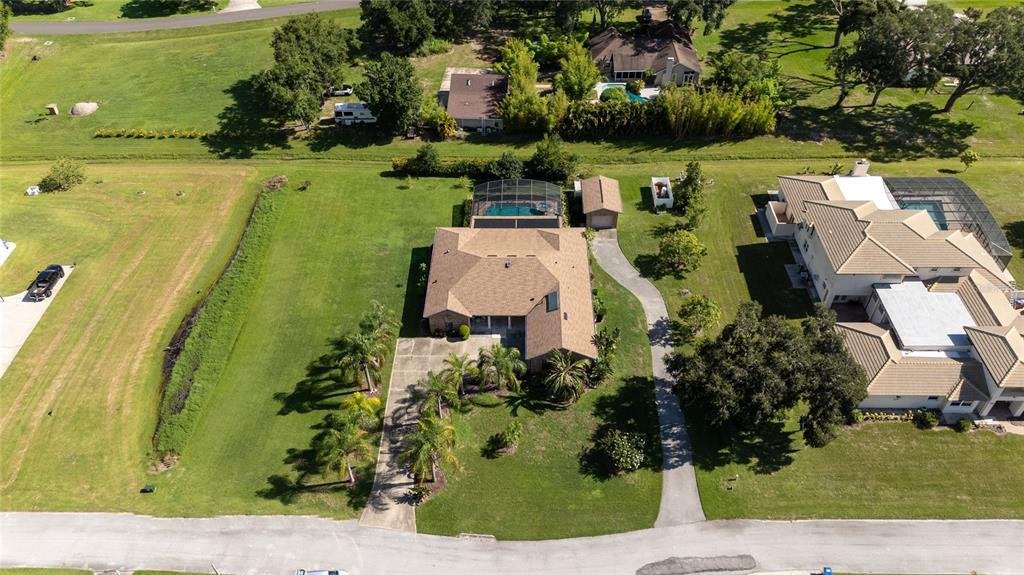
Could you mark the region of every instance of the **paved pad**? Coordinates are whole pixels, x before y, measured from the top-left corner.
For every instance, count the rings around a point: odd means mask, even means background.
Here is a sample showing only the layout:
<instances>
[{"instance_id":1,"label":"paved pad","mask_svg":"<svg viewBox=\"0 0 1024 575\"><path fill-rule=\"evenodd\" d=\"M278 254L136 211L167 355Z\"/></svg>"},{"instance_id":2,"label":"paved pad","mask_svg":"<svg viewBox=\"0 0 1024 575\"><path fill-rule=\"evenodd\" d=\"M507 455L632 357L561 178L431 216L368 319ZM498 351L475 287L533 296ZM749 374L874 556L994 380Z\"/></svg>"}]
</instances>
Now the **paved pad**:
<instances>
[{"instance_id":1,"label":"paved pad","mask_svg":"<svg viewBox=\"0 0 1024 575\"><path fill-rule=\"evenodd\" d=\"M384 428L371 495L359 521L360 526L416 532L415 507L408 502L407 494L415 482L400 460L402 438L415 428L418 418L418 407L413 397L417 383L425 377L428 371L441 371L444 367L444 361L451 353L468 355L472 358L477 357L480 348L491 345L497 339L491 336L472 336L466 341L452 341L436 338L402 338L398 341L392 370L384 422Z\"/></svg>"},{"instance_id":2,"label":"paved pad","mask_svg":"<svg viewBox=\"0 0 1024 575\"><path fill-rule=\"evenodd\" d=\"M4 374L47 310L69 279L74 268L70 266L62 266L66 276L61 279L53 289L51 297L38 302L27 299L27 291L11 296L5 296L0 304L0 378Z\"/></svg>"}]
</instances>

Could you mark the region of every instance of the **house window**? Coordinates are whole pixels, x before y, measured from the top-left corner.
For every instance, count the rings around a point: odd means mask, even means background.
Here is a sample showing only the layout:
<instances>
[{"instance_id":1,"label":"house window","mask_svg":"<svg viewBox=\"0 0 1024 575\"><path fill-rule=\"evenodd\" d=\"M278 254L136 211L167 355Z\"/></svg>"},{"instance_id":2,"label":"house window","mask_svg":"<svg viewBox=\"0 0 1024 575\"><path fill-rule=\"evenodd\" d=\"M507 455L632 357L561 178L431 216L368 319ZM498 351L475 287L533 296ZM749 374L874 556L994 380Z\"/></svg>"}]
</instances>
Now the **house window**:
<instances>
[{"instance_id":1,"label":"house window","mask_svg":"<svg viewBox=\"0 0 1024 575\"><path fill-rule=\"evenodd\" d=\"M559 304L558 295L557 291L551 293L547 295L547 306L546 308L547 312L551 312L555 311L559 309Z\"/></svg>"},{"instance_id":2,"label":"house window","mask_svg":"<svg viewBox=\"0 0 1024 575\"><path fill-rule=\"evenodd\" d=\"M955 402L950 402L949 406L958 407L969 407L973 405L973 401L953 401Z\"/></svg>"},{"instance_id":3,"label":"house window","mask_svg":"<svg viewBox=\"0 0 1024 575\"><path fill-rule=\"evenodd\" d=\"M803 243L803 251L805 252L808 250L809 246L809 244L807 240L805 239Z\"/></svg>"},{"instance_id":4,"label":"house window","mask_svg":"<svg viewBox=\"0 0 1024 575\"><path fill-rule=\"evenodd\" d=\"M956 267L955 269L954 267L952 271L957 272L961 271L961 269L960 267Z\"/></svg>"},{"instance_id":5,"label":"house window","mask_svg":"<svg viewBox=\"0 0 1024 575\"><path fill-rule=\"evenodd\" d=\"M939 396L928 396L928 401L937 401L939 398Z\"/></svg>"},{"instance_id":6,"label":"house window","mask_svg":"<svg viewBox=\"0 0 1024 575\"><path fill-rule=\"evenodd\" d=\"M930 271L933 272L937 272L938 270L938 268L930 268Z\"/></svg>"}]
</instances>

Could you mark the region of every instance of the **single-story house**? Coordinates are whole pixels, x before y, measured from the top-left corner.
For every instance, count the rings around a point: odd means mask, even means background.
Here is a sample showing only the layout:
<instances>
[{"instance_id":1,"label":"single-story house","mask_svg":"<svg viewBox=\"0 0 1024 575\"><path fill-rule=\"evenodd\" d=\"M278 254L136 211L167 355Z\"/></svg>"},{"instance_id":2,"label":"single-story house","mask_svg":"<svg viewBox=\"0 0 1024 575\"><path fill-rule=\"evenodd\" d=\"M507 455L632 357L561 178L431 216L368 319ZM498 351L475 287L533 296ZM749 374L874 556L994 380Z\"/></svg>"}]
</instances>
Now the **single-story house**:
<instances>
[{"instance_id":1,"label":"single-story house","mask_svg":"<svg viewBox=\"0 0 1024 575\"><path fill-rule=\"evenodd\" d=\"M596 176L578 181L583 213L586 219L586 227L594 229L612 229L617 227L617 218L623 211L622 203L618 181L604 176Z\"/></svg>"},{"instance_id":2,"label":"single-story house","mask_svg":"<svg viewBox=\"0 0 1024 575\"><path fill-rule=\"evenodd\" d=\"M592 58L606 73L611 81L627 81L641 79L649 72L654 75L654 84L659 86L671 83L682 85L700 82L702 67L689 37L675 28L670 20L645 27L635 36L630 36L611 27L592 37L587 42Z\"/></svg>"},{"instance_id":3,"label":"single-story house","mask_svg":"<svg viewBox=\"0 0 1024 575\"><path fill-rule=\"evenodd\" d=\"M595 332L590 269L587 244L580 229L452 228L436 228L423 314L432 332L446 332L467 324L473 334L493 334L501 336L503 344L519 348L530 371L540 371L550 353L557 349L565 350L577 358L595 359L598 353L593 340Z\"/></svg>"},{"instance_id":4,"label":"single-story house","mask_svg":"<svg viewBox=\"0 0 1024 575\"><path fill-rule=\"evenodd\" d=\"M504 75L490 73L484 74L459 74L451 74L449 91L447 97L447 113L455 119L459 129L470 131L494 132L503 130L503 121L498 110L498 106L507 93L507 79Z\"/></svg>"}]
</instances>

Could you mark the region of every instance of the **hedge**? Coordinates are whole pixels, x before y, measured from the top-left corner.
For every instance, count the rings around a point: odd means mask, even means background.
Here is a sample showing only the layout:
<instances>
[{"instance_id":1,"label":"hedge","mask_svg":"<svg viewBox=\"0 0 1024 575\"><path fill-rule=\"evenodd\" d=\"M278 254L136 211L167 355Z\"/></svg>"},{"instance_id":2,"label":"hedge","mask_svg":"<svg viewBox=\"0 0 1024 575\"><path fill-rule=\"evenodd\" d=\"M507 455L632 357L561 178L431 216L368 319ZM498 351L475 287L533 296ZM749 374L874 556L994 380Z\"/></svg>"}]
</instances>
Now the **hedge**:
<instances>
[{"instance_id":1,"label":"hedge","mask_svg":"<svg viewBox=\"0 0 1024 575\"><path fill-rule=\"evenodd\" d=\"M258 197L247 225L232 260L199 309L191 330L165 384L162 396L155 439L156 449L162 453L171 452L180 454L191 436L203 408L204 402L220 379L253 297L256 285L280 210L277 195L281 192L263 191Z\"/></svg>"}]
</instances>

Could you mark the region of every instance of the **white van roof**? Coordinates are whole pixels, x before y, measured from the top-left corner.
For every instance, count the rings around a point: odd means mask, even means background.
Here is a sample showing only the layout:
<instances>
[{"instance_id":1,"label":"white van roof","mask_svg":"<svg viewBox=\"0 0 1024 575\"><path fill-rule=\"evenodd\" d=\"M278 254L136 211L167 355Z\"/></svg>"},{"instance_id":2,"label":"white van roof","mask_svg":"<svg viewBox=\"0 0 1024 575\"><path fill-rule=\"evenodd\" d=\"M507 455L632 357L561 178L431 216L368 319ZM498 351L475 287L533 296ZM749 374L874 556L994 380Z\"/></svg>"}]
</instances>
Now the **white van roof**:
<instances>
[{"instance_id":1,"label":"white van roof","mask_svg":"<svg viewBox=\"0 0 1024 575\"><path fill-rule=\"evenodd\" d=\"M367 110L366 104L362 102L349 102L345 103L337 103L335 106L335 111L348 111Z\"/></svg>"}]
</instances>

